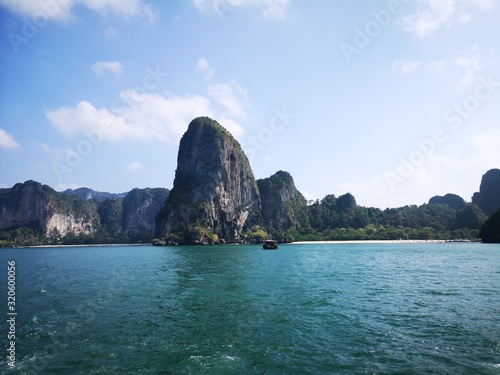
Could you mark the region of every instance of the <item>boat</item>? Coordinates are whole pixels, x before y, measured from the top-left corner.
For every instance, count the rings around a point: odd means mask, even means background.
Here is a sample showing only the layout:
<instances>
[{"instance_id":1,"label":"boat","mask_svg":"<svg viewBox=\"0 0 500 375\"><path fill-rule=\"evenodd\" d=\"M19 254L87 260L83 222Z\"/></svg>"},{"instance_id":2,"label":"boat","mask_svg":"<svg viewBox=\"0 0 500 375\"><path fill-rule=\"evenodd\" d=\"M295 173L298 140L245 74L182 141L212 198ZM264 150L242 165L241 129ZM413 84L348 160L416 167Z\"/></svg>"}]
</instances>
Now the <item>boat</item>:
<instances>
[{"instance_id":1,"label":"boat","mask_svg":"<svg viewBox=\"0 0 500 375\"><path fill-rule=\"evenodd\" d=\"M263 249L269 250L272 249L277 249L278 247L278 242L275 240L270 239L265 241L264 241L263 245Z\"/></svg>"}]
</instances>

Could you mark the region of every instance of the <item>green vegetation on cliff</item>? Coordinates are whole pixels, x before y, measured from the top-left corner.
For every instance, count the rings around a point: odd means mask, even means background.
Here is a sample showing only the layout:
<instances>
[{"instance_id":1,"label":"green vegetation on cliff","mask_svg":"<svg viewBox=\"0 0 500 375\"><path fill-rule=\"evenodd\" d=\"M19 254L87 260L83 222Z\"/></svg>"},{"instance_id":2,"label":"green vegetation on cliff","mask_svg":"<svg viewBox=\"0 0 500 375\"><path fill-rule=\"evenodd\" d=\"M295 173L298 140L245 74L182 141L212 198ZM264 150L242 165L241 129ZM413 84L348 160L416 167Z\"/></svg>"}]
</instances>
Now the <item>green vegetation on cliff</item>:
<instances>
[{"instance_id":1,"label":"green vegetation on cliff","mask_svg":"<svg viewBox=\"0 0 500 375\"><path fill-rule=\"evenodd\" d=\"M156 214L164 203L168 193L168 189L135 189L127 194L119 194L101 193L85 188L59 193L50 187L34 181L26 181L8 189L0 189L0 247L57 244L133 243L152 242Z\"/></svg>"},{"instance_id":2,"label":"green vegetation on cliff","mask_svg":"<svg viewBox=\"0 0 500 375\"><path fill-rule=\"evenodd\" d=\"M261 207L259 190L247 158L239 144L230 133L215 121L207 117L199 117L192 120L180 142L173 188L164 206L158 214L155 234L165 242L194 243L204 243L216 237L218 241L231 242L245 242L245 233L260 223Z\"/></svg>"},{"instance_id":3,"label":"green vegetation on cliff","mask_svg":"<svg viewBox=\"0 0 500 375\"><path fill-rule=\"evenodd\" d=\"M173 189L134 189L128 193L119 194L101 193L88 188L82 188L58 193L50 187L33 181L17 184L9 189L0 189L0 246L55 244L128 243L149 243L156 235L155 244L187 244L250 243L261 242L270 237L282 242L306 240L415 239L440 239L445 240L482 238L485 243L498 241L498 227L500 200L500 169L492 169L483 176L479 192L472 197L472 203L467 203L458 195L448 194L431 198L428 204L383 209L359 206L351 193L338 196L331 194L309 205L295 186L292 176L288 172L279 171L267 178L255 180L249 161L238 143L227 130L208 117L198 117L191 122L179 145L178 162Z\"/></svg>"},{"instance_id":4,"label":"green vegetation on cliff","mask_svg":"<svg viewBox=\"0 0 500 375\"><path fill-rule=\"evenodd\" d=\"M479 229L486 217L476 205L469 204L462 210L454 210L447 204L426 204L419 206L414 205L382 210L377 208L353 205L353 196L347 198L343 196L336 198L332 195L328 195L322 201L318 201L309 206L311 228L310 232L301 232L298 237L302 240L342 240L365 239L390 240L401 239L441 239L445 240L466 239L477 239ZM350 201L348 205L343 204ZM339 206L339 199L342 203Z\"/></svg>"},{"instance_id":5,"label":"green vegetation on cliff","mask_svg":"<svg viewBox=\"0 0 500 375\"><path fill-rule=\"evenodd\" d=\"M279 171L268 178L256 180L258 185L261 197L262 207L261 225L265 228L271 237L281 242L290 242L295 240L294 234L299 232L300 230L310 228L308 209L306 200L300 192L296 188L292 176L287 172L283 171ZM249 234L252 239L261 237L255 235Z\"/></svg>"}]
</instances>

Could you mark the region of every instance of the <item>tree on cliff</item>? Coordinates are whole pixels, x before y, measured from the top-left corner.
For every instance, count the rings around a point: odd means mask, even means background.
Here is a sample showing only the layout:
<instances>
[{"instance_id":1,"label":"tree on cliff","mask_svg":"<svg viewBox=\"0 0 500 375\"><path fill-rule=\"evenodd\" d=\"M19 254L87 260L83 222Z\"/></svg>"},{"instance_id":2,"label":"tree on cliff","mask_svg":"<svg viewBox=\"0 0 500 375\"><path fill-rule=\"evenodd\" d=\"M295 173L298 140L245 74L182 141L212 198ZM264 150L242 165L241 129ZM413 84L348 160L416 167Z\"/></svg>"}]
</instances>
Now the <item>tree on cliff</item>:
<instances>
[{"instance_id":1,"label":"tree on cliff","mask_svg":"<svg viewBox=\"0 0 500 375\"><path fill-rule=\"evenodd\" d=\"M466 203L463 198L455 194L448 193L447 195L441 196L438 195L433 197L429 200L429 204L446 204L453 209L457 211L460 210L464 209L466 205Z\"/></svg>"}]
</instances>

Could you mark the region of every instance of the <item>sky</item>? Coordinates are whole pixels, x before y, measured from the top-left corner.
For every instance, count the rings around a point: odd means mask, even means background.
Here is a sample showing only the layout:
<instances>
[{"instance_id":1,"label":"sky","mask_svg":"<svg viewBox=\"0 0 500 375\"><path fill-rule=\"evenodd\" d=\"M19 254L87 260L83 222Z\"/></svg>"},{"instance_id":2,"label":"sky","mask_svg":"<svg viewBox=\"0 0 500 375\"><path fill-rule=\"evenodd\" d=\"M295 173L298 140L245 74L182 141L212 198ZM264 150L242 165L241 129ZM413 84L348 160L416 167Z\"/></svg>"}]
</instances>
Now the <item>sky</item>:
<instances>
[{"instance_id":1,"label":"sky","mask_svg":"<svg viewBox=\"0 0 500 375\"><path fill-rule=\"evenodd\" d=\"M250 161L255 177L265 179L279 170L289 171L296 185L308 200L322 199L325 195L352 193L360 205L383 208L426 203L433 195L458 194L468 201L479 188L482 175L491 168L500 168L500 0L342 0L190 0L168 1L140 0L0 0L0 187L6 188L27 180L36 180L59 191L86 186L98 191L121 193L137 187L173 187L179 141L192 118L208 115L228 129L241 144Z\"/></svg>"}]
</instances>

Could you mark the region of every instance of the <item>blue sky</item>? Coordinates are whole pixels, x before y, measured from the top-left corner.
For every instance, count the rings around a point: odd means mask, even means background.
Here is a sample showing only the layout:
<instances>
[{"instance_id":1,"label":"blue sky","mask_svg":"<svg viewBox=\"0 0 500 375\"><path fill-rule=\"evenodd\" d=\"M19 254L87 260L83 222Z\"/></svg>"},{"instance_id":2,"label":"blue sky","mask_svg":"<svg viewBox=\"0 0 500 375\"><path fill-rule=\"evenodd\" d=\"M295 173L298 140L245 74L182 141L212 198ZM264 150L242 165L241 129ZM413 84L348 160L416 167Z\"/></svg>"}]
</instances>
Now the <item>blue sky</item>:
<instances>
[{"instance_id":1,"label":"blue sky","mask_svg":"<svg viewBox=\"0 0 500 375\"><path fill-rule=\"evenodd\" d=\"M8 187L32 178L59 190L87 186L99 191L124 192L136 187L173 187L179 139L193 118L207 114L231 131L249 156L256 179L267 177L281 169L291 173L299 190L310 200L352 192L359 204L381 208L424 203L435 194L457 193L469 202L486 170L500 167L500 8L499 0L339 1L247 0L122 1L118 0L0 0L0 91L0 187Z\"/></svg>"}]
</instances>

